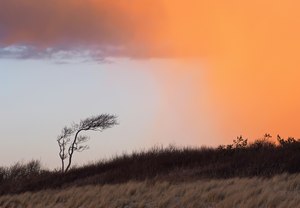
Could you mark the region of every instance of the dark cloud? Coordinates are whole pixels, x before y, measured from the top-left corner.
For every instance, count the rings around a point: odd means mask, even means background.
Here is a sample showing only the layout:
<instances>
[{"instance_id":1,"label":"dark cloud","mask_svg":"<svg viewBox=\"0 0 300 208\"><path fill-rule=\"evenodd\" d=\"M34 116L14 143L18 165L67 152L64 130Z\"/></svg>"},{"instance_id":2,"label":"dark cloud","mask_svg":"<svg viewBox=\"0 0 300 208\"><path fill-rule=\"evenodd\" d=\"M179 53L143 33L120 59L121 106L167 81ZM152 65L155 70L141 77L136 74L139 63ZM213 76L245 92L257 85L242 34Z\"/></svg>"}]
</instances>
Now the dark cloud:
<instances>
[{"instance_id":1,"label":"dark cloud","mask_svg":"<svg viewBox=\"0 0 300 208\"><path fill-rule=\"evenodd\" d=\"M37 58L58 56L67 57L84 53L94 58L113 57L123 56L132 57L142 57L161 56L166 53L166 46L160 40L160 32L164 26L164 9L160 0L119 0L115 1L109 0L7 0L0 0L0 57L31 58Z\"/></svg>"}]
</instances>

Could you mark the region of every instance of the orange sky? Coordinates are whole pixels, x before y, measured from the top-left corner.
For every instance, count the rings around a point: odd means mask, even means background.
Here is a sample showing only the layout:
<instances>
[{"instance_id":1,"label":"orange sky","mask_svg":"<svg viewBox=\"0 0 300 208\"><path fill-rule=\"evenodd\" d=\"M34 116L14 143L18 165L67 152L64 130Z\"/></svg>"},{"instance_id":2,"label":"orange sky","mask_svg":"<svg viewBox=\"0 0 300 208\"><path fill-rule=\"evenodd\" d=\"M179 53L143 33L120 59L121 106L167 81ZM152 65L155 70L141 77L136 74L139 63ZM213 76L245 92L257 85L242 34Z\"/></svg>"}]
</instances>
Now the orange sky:
<instances>
[{"instance_id":1,"label":"orange sky","mask_svg":"<svg viewBox=\"0 0 300 208\"><path fill-rule=\"evenodd\" d=\"M299 62L300 38L300 2L291 0L283 1L275 0L268 0L240 1L236 0L222 1L183 1L166 1L166 6L168 13L169 27L166 31L177 54L181 57L200 57L208 62L209 82L208 88L211 92L217 105L216 111L220 116L222 127L225 137L243 134L251 138L259 136L266 132L270 132L274 134L280 133L286 136L299 136L298 121L300 114L300 85L298 81L300 77ZM197 96L197 88L195 88L195 96Z\"/></svg>"},{"instance_id":2,"label":"orange sky","mask_svg":"<svg viewBox=\"0 0 300 208\"><path fill-rule=\"evenodd\" d=\"M199 62L198 69L206 72L199 72L199 81L193 79L191 94L185 105L182 109L189 109L185 116L186 120L190 120L197 124L198 119L203 113L198 104L202 98L199 94L203 87L203 76L205 76L205 88L209 98L205 105L205 110L212 113L219 130L226 139L242 134L249 138L257 137L267 132L274 134L280 133L284 136L300 136L297 124L297 119L300 115L300 85L298 81L300 74L299 68L300 32L300 2L296 0L254 0L250 1L230 0L213 0L209 1L199 0L150 0L136 1L130 5L126 0L115 1L99 0L54 0L46 5L39 0L22 1L18 0L0 1L0 11L1 27L5 28L6 34L0 34L2 44L30 43L40 47L61 47L65 44L80 46L85 45L94 46L98 44L101 50L105 52L107 56L124 56L132 58L167 58L184 63L181 70L174 70L168 79L162 86L167 96L175 96L170 91L184 73L191 74L197 77L198 72L195 72L195 59ZM47 31L43 26L47 24ZM65 51L71 46L66 46Z\"/></svg>"}]
</instances>

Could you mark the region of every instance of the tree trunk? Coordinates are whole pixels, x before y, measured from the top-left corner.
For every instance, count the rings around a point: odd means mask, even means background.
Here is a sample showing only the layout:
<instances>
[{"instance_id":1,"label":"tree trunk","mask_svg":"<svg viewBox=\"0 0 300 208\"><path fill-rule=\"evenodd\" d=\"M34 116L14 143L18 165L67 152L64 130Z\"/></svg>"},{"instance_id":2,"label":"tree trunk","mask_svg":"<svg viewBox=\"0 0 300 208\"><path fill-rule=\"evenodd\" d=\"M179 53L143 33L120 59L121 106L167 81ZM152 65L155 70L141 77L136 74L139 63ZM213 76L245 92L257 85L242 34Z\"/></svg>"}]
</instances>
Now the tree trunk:
<instances>
[{"instance_id":1,"label":"tree trunk","mask_svg":"<svg viewBox=\"0 0 300 208\"><path fill-rule=\"evenodd\" d=\"M74 151L74 146L76 143L77 138L78 134L84 129L81 129L76 132L74 140L71 146L70 147L68 154L69 154L69 159L68 164L64 172L67 172L68 171L70 167L72 162L72 158Z\"/></svg>"}]
</instances>

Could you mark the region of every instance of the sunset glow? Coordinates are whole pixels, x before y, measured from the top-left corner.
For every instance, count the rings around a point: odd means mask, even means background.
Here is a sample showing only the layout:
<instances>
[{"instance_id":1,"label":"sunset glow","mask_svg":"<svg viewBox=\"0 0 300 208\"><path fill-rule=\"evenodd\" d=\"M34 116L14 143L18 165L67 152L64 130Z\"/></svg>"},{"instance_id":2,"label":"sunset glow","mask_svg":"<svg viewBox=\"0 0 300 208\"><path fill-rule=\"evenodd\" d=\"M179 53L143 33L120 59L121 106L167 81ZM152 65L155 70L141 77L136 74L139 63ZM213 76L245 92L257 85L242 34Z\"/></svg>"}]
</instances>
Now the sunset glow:
<instances>
[{"instance_id":1,"label":"sunset glow","mask_svg":"<svg viewBox=\"0 0 300 208\"><path fill-rule=\"evenodd\" d=\"M11 134L13 128L7 126L7 119L13 115L6 113L22 109L22 113L28 112L40 103L34 102L43 92L37 94L39 79L45 79L42 85L47 92L57 81L59 86L66 87L66 93L72 92L72 86L87 96L86 101L75 104L78 108L71 110L67 107L77 101L71 102L61 94L55 92L49 94L49 101L38 114L51 118L41 128L44 136L48 136L47 140L51 140L59 132L61 125L97 112L96 104L91 108L87 101L97 103L100 112L107 110L120 116L121 124L109 138L116 138L107 149L105 157L121 151L124 144L130 150L158 144L175 143L181 145L214 145L231 142L237 135L243 135L251 140L260 137L265 133L299 137L298 122L300 115L300 60L300 1L259 0L247 1L230 0L226 1L218 0L209 1L195 0L122 0L118 1L106 0L2 0L0 4L0 82L1 110L0 131L14 140L23 134ZM27 108L20 100L20 94L27 95ZM28 129L37 124L29 118ZM7 157L10 153L1 150L1 157ZM124 134L127 142L117 143ZM21 151L21 158L26 158L27 153ZM28 91L21 91L31 84ZM69 112L64 117L61 112ZM57 75L52 74L53 70L57 71ZM52 118L57 110L56 119ZM61 102L61 106L55 102ZM56 124L55 128L50 126Z\"/></svg>"}]
</instances>

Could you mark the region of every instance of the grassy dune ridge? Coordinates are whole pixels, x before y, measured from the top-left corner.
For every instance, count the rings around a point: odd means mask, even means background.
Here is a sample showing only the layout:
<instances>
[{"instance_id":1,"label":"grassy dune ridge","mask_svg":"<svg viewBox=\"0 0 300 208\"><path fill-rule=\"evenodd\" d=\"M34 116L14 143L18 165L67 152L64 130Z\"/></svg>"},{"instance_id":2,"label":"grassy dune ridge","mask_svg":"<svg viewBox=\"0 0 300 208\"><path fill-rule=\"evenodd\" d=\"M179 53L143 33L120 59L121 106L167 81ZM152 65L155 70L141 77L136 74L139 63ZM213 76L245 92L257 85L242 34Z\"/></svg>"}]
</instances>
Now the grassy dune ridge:
<instances>
[{"instance_id":1,"label":"grassy dune ridge","mask_svg":"<svg viewBox=\"0 0 300 208\"><path fill-rule=\"evenodd\" d=\"M292 208L300 207L300 174L281 174L283 175L274 176L270 178L258 178L260 177L246 178L216 179L204 179L191 182L177 183L164 182L152 180L153 181L134 182L132 181L120 184L108 185L93 185L78 187L70 187L65 189L49 190L45 190L34 193L27 192L19 195L5 195L0 197L0 208L80 208L93 208L98 207L109 208L128 208L149 207L153 208L196 207L246 207L280 207L285 208L294 207Z\"/></svg>"},{"instance_id":2,"label":"grassy dune ridge","mask_svg":"<svg viewBox=\"0 0 300 208\"><path fill-rule=\"evenodd\" d=\"M225 179L235 177L269 177L280 174L287 173L300 173L300 141L293 139L283 140L277 145L266 140L258 140L248 145L241 137L240 140L236 140L234 145L221 146L217 148L178 148L171 146L167 148L156 147L146 151L134 152L132 154L119 156L112 159L72 169L66 173L62 173L58 171L51 171L42 169L38 161L33 161L27 164L16 164L8 168L0 168L0 195L9 194L16 194L28 191L37 191L47 189L65 188L75 186L96 185L124 183L131 181L141 181L153 179L175 182L184 182L193 181L205 178Z\"/></svg>"},{"instance_id":3,"label":"grassy dune ridge","mask_svg":"<svg viewBox=\"0 0 300 208\"><path fill-rule=\"evenodd\" d=\"M125 154L108 160L71 169L66 174L56 170L51 171L43 169L38 161L33 161L26 164L18 163L10 167L0 169L0 208L19 207L120 207L128 208L135 207L296 207L300 207L300 152L300 141L293 138L283 139L278 137L278 145L264 138L249 144L242 137L238 137L232 145L222 146L215 148L202 147L198 148L155 147L146 151L133 152L132 154Z\"/></svg>"}]
</instances>

